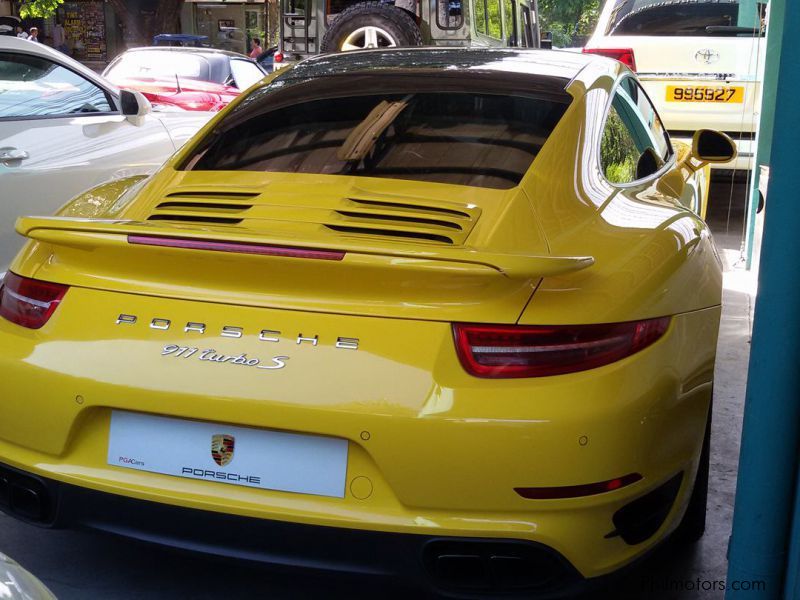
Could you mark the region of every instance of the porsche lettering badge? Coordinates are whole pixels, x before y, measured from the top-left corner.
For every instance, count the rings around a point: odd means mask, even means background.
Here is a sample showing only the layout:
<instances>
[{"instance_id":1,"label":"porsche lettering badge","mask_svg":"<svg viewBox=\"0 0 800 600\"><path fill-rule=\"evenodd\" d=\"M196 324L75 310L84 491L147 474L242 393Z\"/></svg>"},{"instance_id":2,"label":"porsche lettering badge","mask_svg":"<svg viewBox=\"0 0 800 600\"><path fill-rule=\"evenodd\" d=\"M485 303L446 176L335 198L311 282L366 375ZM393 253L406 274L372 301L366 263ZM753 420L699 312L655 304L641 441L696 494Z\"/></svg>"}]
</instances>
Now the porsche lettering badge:
<instances>
[{"instance_id":1,"label":"porsche lettering badge","mask_svg":"<svg viewBox=\"0 0 800 600\"><path fill-rule=\"evenodd\" d=\"M284 337L281 331L270 329L256 329L252 330L252 335L257 337L258 342L279 343L285 340L290 343L294 340L294 345L316 347L325 344L325 339L321 340L319 335L310 335L302 333L295 335ZM150 320L148 325L140 323L137 315L123 313L118 315L115 321L117 325L132 326L148 326L151 330L173 331L177 328L171 319L157 317ZM335 341L331 338L330 342L335 349L344 350L359 350L359 338L336 336ZM190 321L182 327L183 333L192 336L206 336L209 332L206 323ZM231 338L243 338L248 332L243 327L226 325L217 330L220 337Z\"/></svg>"}]
</instances>

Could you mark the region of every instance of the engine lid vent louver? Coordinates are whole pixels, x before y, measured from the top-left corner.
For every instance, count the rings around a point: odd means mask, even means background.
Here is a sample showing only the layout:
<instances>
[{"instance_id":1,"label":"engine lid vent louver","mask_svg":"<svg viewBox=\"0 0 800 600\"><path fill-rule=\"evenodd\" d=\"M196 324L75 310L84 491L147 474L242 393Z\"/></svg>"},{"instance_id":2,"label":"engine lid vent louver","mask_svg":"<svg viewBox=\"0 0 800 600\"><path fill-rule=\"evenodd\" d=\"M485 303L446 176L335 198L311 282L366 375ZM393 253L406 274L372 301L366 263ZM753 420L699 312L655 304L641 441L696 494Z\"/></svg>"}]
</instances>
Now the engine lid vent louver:
<instances>
[{"instance_id":1,"label":"engine lid vent louver","mask_svg":"<svg viewBox=\"0 0 800 600\"><path fill-rule=\"evenodd\" d=\"M430 225L436 227L445 227L461 231L462 227L459 223L442 220L419 217L375 214L357 211L341 211L335 211L340 215L360 219L369 219L389 221L404 223L412 223L424 225Z\"/></svg>"},{"instance_id":2,"label":"engine lid vent louver","mask_svg":"<svg viewBox=\"0 0 800 600\"><path fill-rule=\"evenodd\" d=\"M403 240L425 241L453 245L463 244L476 222L480 214L480 209L470 205L455 205L457 209L441 205L445 203L382 201L373 199L349 198L346 202L347 207L334 211L338 219L334 222L324 224L327 228L342 233L385 237Z\"/></svg>"},{"instance_id":3,"label":"engine lid vent louver","mask_svg":"<svg viewBox=\"0 0 800 600\"><path fill-rule=\"evenodd\" d=\"M418 212L428 212L444 214L462 218L471 218L471 214L460 210L439 206L430 206L415 204L405 204L397 202L380 201L363 199L351 198L349 201L358 205L375 207L392 208L411 210ZM476 208L473 210L479 212Z\"/></svg>"},{"instance_id":4,"label":"engine lid vent louver","mask_svg":"<svg viewBox=\"0 0 800 600\"><path fill-rule=\"evenodd\" d=\"M463 245L482 211L474 205L434 200L357 198L303 197L295 198L271 197L256 191L200 191L191 189L183 191L174 191L161 198L146 218L150 221L163 221L202 225L231 225L272 233L278 231L293 232L301 236L304 231L311 233L321 227L333 235L364 236L388 240L453 245Z\"/></svg>"},{"instance_id":5,"label":"engine lid vent louver","mask_svg":"<svg viewBox=\"0 0 800 600\"><path fill-rule=\"evenodd\" d=\"M449 244L453 244L453 240L448 237L424 232L406 231L394 229L385 229L343 226L339 225L325 225L331 230L343 233L359 234L374 235L384 237L391 237L427 241L431 241Z\"/></svg>"},{"instance_id":6,"label":"engine lid vent louver","mask_svg":"<svg viewBox=\"0 0 800 600\"><path fill-rule=\"evenodd\" d=\"M147 219L151 221L174 221L196 223L237 225L243 221L245 212L252 208L253 204L246 201L255 199L259 194L255 192L220 192L184 191L169 194L155 207L155 211Z\"/></svg>"}]
</instances>

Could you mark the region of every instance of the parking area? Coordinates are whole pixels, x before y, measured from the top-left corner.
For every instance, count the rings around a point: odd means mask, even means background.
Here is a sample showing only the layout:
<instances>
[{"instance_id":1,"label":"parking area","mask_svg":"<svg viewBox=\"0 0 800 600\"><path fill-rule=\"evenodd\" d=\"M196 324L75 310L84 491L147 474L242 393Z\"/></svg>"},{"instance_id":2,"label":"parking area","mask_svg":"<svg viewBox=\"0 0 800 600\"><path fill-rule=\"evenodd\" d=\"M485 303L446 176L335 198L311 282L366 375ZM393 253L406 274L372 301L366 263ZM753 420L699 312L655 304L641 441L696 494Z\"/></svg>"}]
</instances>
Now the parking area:
<instances>
[{"instance_id":1,"label":"parking area","mask_svg":"<svg viewBox=\"0 0 800 600\"><path fill-rule=\"evenodd\" d=\"M800 600L800 334L800 287L793 261L800 253L792 145L800 128L800 68L787 57L800 26L800 3L775 0L0 0L0 600L459 598L477 600Z\"/></svg>"},{"instance_id":2,"label":"parking area","mask_svg":"<svg viewBox=\"0 0 800 600\"><path fill-rule=\"evenodd\" d=\"M410 592L385 581L350 580L295 571L283 572L209 556L182 553L157 546L90 532L41 530L0 514L0 548L40 577L61 600L104 598L124 600L144 599L205 598L251 599L409 597ZM708 523L705 537L694 547L667 544L619 579L609 583L603 592L608 598L711 599L722 598L722 591L694 590L695 582L724 580L726 575L726 548L730 534L751 327L753 295L752 275L742 270L738 262L741 243L746 184L719 177L713 181L708 219L725 263L724 307L716 366Z\"/></svg>"}]
</instances>

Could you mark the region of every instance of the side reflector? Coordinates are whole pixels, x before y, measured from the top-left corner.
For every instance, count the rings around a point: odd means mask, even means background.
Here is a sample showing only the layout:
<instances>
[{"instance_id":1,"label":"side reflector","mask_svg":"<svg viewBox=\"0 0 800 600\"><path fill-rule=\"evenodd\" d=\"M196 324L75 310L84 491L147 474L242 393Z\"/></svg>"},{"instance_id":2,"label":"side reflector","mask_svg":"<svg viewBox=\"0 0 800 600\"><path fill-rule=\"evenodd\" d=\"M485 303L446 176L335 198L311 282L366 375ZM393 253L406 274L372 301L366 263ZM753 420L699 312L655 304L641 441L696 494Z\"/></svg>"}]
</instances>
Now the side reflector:
<instances>
[{"instance_id":1,"label":"side reflector","mask_svg":"<svg viewBox=\"0 0 800 600\"><path fill-rule=\"evenodd\" d=\"M526 487L514 488L515 492L525 499L562 499L589 496L613 491L632 484L641 480L642 476L637 473L632 473L621 477L606 481L588 484L570 486L554 487Z\"/></svg>"},{"instance_id":2,"label":"side reflector","mask_svg":"<svg viewBox=\"0 0 800 600\"><path fill-rule=\"evenodd\" d=\"M277 246L228 242L221 242L180 238L172 238L153 236L140 236L132 235L128 237L128 243L133 244L177 248L216 251L221 252L251 254L338 261L343 259L345 252L299 248L283 246Z\"/></svg>"},{"instance_id":3,"label":"side reflector","mask_svg":"<svg viewBox=\"0 0 800 600\"><path fill-rule=\"evenodd\" d=\"M32 329L38 329L45 325L56 309L66 293L68 286L54 283L25 278L9 271L5 276L0 287L0 316L15 324Z\"/></svg>"},{"instance_id":4,"label":"side reflector","mask_svg":"<svg viewBox=\"0 0 800 600\"><path fill-rule=\"evenodd\" d=\"M634 51L630 48L617 48L613 49L603 48L583 48L582 52L586 54L593 54L600 55L615 59L621 62L635 72L636 70L636 65Z\"/></svg>"},{"instance_id":5,"label":"side reflector","mask_svg":"<svg viewBox=\"0 0 800 600\"><path fill-rule=\"evenodd\" d=\"M537 326L453 324L457 354L462 365L468 373L481 378L517 378L549 376L588 370L612 363L636 353L657 341L666 332L670 321L668 317L647 320L612 324Z\"/></svg>"}]
</instances>

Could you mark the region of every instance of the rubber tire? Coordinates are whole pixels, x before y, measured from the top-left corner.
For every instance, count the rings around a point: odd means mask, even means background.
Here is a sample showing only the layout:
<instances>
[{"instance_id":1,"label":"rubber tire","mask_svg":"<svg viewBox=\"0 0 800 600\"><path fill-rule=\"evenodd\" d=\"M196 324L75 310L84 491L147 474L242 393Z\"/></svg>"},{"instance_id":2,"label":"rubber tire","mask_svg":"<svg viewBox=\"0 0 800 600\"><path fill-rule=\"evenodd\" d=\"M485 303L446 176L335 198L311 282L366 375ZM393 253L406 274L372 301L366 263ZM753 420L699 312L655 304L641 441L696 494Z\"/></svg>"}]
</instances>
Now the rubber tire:
<instances>
[{"instance_id":1,"label":"rubber tire","mask_svg":"<svg viewBox=\"0 0 800 600\"><path fill-rule=\"evenodd\" d=\"M710 464L711 412L711 407L709 407L709 414L707 420L705 435L698 468L693 490L685 513L675 532L675 537L679 542L691 544L699 541L705 532Z\"/></svg>"},{"instance_id":2,"label":"rubber tire","mask_svg":"<svg viewBox=\"0 0 800 600\"><path fill-rule=\"evenodd\" d=\"M338 52L346 37L361 27L370 26L379 27L393 37L398 47L420 46L423 42L420 29L410 15L405 11L388 4L377 2L362 2L351 6L341 12L329 28L323 39L321 48L322 52Z\"/></svg>"}]
</instances>

